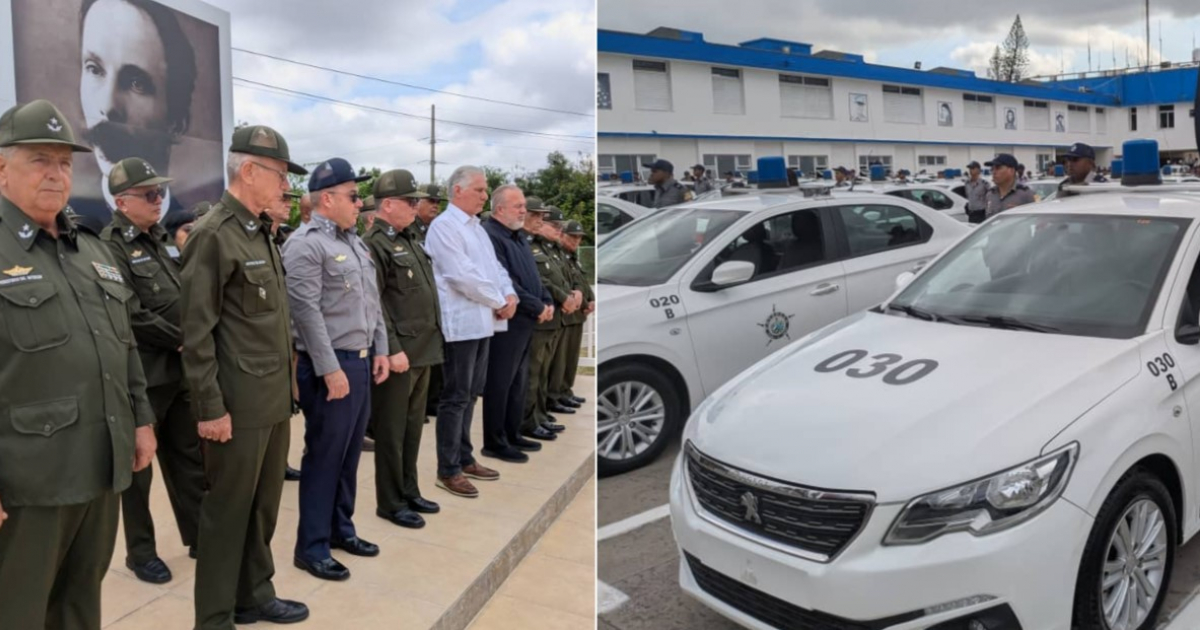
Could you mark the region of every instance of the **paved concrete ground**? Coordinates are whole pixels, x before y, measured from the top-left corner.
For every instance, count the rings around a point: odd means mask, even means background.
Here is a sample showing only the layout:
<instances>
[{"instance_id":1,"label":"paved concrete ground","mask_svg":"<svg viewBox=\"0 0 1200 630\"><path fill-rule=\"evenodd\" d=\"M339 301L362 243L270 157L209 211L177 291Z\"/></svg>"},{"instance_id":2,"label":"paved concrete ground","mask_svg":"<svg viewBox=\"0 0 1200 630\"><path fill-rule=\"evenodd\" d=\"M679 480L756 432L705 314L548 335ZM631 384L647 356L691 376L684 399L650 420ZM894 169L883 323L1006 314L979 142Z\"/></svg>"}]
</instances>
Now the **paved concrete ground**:
<instances>
[{"instance_id":1,"label":"paved concrete ground","mask_svg":"<svg viewBox=\"0 0 1200 630\"><path fill-rule=\"evenodd\" d=\"M731 630L739 627L685 595L678 586L679 557L667 517L630 532L600 541L598 571L600 607L599 628L605 630ZM599 481L597 516L600 527L618 522L666 503L671 467L680 449L677 440L661 457L648 467ZM1180 548L1176 559L1171 588L1162 613L1160 628L1167 630L1200 630L1200 569L1200 538ZM606 611L606 601L623 603Z\"/></svg>"},{"instance_id":2,"label":"paved concrete ground","mask_svg":"<svg viewBox=\"0 0 1200 630\"><path fill-rule=\"evenodd\" d=\"M577 415L561 417L568 430L524 464L510 464L481 457L481 462L502 472L499 482L475 482L482 495L477 499L457 498L434 486L436 465L433 424L425 424L419 468L422 494L442 504L441 514L427 515L427 526L419 530L403 529L375 516L373 454L365 453L359 468L356 523L360 536L381 546L379 558L359 558L335 551L335 555L353 574L347 582L323 582L292 566L298 514L297 482L286 483L278 526L272 545L276 567L275 586L280 597L304 601L313 612L309 620L295 627L325 630L400 630L429 628L448 611L565 483L595 453L594 395L584 394L590 400ZM118 534L117 549L103 587L102 626L107 630L156 630L193 627L194 564L180 542L163 485L156 479L151 497L159 554L175 574L172 582L159 586L139 582L125 566L124 534ZM517 567L522 580L547 581L561 569L562 554L577 574L586 573L589 585L587 600L591 601L591 572L577 568L584 560L581 548L565 544L562 527L542 540L542 554ZM576 524L593 517L586 507L590 498L578 498L559 520ZM299 465L303 443L303 420L292 418L291 464ZM562 598L549 586L545 592L547 608L562 606ZM522 590L520 580L511 595L535 602L537 590ZM584 392L594 392L594 378L581 376L577 385ZM482 443L479 405L473 429L476 448ZM568 614L592 616L577 605ZM585 484L582 497L596 484ZM579 537L577 526L568 538Z\"/></svg>"}]
</instances>

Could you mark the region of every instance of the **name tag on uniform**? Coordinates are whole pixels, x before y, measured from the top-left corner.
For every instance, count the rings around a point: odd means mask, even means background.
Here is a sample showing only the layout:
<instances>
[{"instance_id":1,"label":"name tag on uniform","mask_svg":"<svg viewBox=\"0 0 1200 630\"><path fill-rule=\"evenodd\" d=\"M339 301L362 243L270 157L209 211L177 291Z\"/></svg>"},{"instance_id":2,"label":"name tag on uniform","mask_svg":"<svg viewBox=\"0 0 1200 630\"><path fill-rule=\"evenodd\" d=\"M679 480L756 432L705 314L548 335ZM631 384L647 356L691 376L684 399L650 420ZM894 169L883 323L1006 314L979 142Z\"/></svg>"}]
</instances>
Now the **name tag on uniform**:
<instances>
[{"instance_id":1,"label":"name tag on uniform","mask_svg":"<svg viewBox=\"0 0 1200 630\"><path fill-rule=\"evenodd\" d=\"M180 251L176 246L172 245L167 245L166 249L169 255L174 259L178 259L180 256Z\"/></svg>"},{"instance_id":2,"label":"name tag on uniform","mask_svg":"<svg viewBox=\"0 0 1200 630\"><path fill-rule=\"evenodd\" d=\"M266 264L266 260L253 260L244 262L244 267L254 267L261 266Z\"/></svg>"}]
</instances>

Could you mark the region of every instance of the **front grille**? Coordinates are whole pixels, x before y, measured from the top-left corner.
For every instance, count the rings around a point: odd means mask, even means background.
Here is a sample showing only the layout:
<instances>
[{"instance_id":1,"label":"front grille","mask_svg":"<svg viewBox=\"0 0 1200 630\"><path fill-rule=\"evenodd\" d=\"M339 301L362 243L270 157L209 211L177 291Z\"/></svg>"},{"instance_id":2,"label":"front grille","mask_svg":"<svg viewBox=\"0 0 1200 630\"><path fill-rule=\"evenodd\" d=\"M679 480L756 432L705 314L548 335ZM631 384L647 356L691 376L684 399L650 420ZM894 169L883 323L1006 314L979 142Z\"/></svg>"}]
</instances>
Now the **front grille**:
<instances>
[{"instance_id":1,"label":"front grille","mask_svg":"<svg viewBox=\"0 0 1200 630\"><path fill-rule=\"evenodd\" d=\"M874 504L873 496L869 494L821 490L783 483L728 466L701 453L688 442L686 446L688 477L696 499L704 511L741 531L816 555L818 560L826 561L839 553L861 530Z\"/></svg>"},{"instance_id":2,"label":"front grille","mask_svg":"<svg viewBox=\"0 0 1200 630\"><path fill-rule=\"evenodd\" d=\"M695 581L704 592L747 615L780 630L876 630L907 622L922 616L920 610L884 619L868 621L855 621L816 611L803 608L757 590L708 567L685 551L684 555Z\"/></svg>"}]
</instances>

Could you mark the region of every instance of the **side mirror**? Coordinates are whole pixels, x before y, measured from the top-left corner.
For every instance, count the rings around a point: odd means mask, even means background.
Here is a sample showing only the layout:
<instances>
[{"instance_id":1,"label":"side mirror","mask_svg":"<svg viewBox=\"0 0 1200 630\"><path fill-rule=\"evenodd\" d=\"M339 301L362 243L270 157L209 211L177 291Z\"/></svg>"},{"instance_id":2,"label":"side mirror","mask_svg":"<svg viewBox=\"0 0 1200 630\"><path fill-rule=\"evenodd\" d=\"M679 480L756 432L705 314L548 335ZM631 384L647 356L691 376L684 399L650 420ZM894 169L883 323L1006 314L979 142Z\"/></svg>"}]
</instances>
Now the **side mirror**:
<instances>
[{"instance_id":1,"label":"side mirror","mask_svg":"<svg viewBox=\"0 0 1200 630\"><path fill-rule=\"evenodd\" d=\"M912 281L916 274L910 271L905 271L897 276L895 280L895 286L897 290L904 288ZM1200 331L1199 327L1197 331Z\"/></svg>"},{"instance_id":2,"label":"side mirror","mask_svg":"<svg viewBox=\"0 0 1200 630\"><path fill-rule=\"evenodd\" d=\"M749 280L753 277L755 270L755 264L743 261L728 261L718 266L713 272L711 280L713 284L719 287L723 287L741 283Z\"/></svg>"},{"instance_id":3,"label":"side mirror","mask_svg":"<svg viewBox=\"0 0 1200 630\"><path fill-rule=\"evenodd\" d=\"M1185 345L1195 345L1200 344L1200 325L1195 324L1185 323L1178 326L1175 333L1175 338L1178 343Z\"/></svg>"}]
</instances>

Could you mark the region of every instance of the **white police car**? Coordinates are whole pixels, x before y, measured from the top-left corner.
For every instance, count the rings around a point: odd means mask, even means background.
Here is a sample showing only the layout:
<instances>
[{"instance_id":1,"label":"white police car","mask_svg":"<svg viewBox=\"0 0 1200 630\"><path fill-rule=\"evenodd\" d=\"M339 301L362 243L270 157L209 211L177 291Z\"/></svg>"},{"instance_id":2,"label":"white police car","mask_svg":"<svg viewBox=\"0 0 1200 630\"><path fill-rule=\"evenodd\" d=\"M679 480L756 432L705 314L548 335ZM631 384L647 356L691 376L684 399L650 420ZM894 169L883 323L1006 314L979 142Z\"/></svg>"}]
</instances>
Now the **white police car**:
<instances>
[{"instance_id":1,"label":"white police car","mask_svg":"<svg viewBox=\"0 0 1200 630\"><path fill-rule=\"evenodd\" d=\"M1200 310L1200 195L1166 187L1100 184L1046 203L1018 207L992 218L932 262L888 301L809 335L730 380L699 407L688 422L670 485L671 524L683 558L679 576L683 590L746 627L1015 630L1152 629L1168 585L1176 546L1200 531ZM1139 170L1138 147L1125 146L1127 176L1157 172L1157 149Z\"/></svg>"},{"instance_id":2,"label":"white police car","mask_svg":"<svg viewBox=\"0 0 1200 630\"><path fill-rule=\"evenodd\" d=\"M878 304L894 290L895 275L924 264L968 231L964 224L916 202L873 194L851 194L808 198L793 194L754 195L685 204L654 213L615 233L599 248L598 290L601 303L599 329L598 457L601 474L617 473L646 464L658 455L680 428L692 407L735 374L794 339L862 309Z\"/></svg>"}]
</instances>

